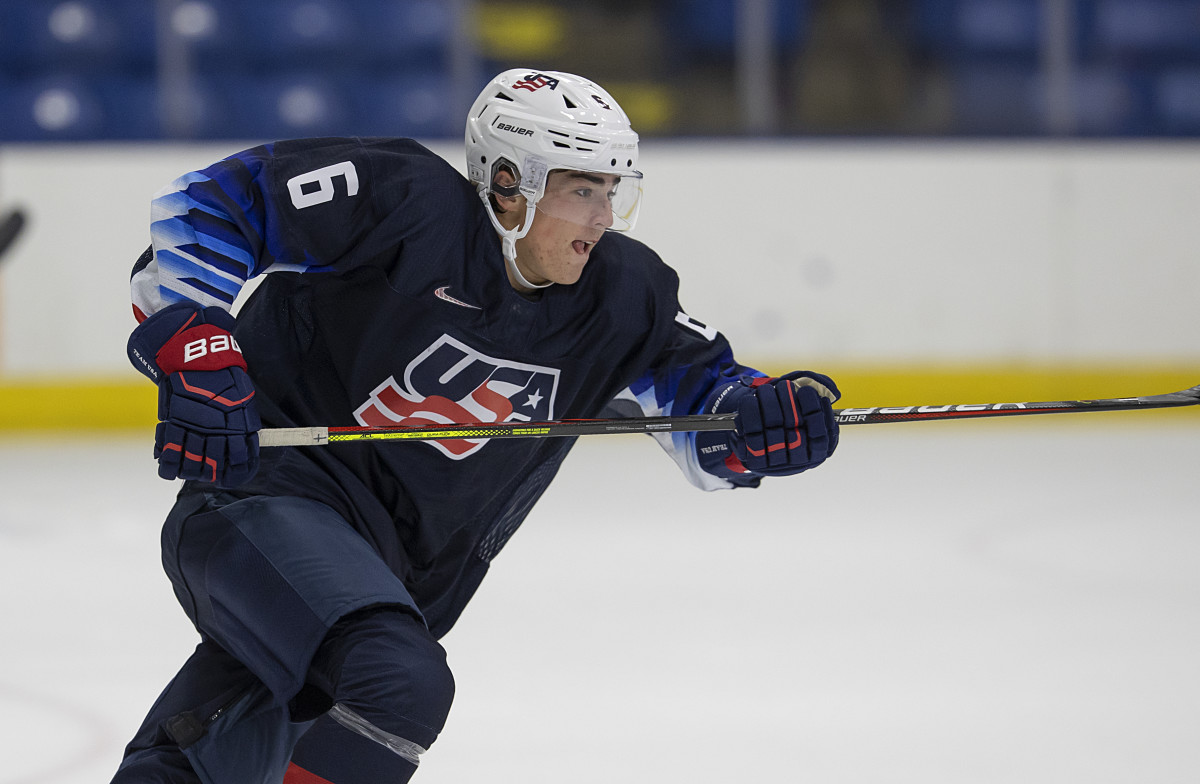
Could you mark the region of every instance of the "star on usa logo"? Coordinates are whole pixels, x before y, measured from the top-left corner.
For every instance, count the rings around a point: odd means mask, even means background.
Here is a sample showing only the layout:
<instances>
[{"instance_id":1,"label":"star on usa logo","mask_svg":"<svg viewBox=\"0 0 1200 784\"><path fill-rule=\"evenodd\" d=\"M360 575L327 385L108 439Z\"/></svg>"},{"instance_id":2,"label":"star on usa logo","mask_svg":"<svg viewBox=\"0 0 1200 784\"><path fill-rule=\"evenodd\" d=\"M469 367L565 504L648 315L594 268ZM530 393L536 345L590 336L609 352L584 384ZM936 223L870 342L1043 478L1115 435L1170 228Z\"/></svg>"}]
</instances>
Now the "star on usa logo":
<instances>
[{"instance_id":1,"label":"star on usa logo","mask_svg":"<svg viewBox=\"0 0 1200 784\"><path fill-rule=\"evenodd\" d=\"M399 383L394 375L387 378L354 413L355 420L365 426L418 426L460 424L489 424L514 421L546 421L554 418L554 405L560 373L558 369L490 357L447 335L443 335L407 365ZM454 460L461 460L479 451L491 439L485 438L422 441Z\"/></svg>"}]
</instances>

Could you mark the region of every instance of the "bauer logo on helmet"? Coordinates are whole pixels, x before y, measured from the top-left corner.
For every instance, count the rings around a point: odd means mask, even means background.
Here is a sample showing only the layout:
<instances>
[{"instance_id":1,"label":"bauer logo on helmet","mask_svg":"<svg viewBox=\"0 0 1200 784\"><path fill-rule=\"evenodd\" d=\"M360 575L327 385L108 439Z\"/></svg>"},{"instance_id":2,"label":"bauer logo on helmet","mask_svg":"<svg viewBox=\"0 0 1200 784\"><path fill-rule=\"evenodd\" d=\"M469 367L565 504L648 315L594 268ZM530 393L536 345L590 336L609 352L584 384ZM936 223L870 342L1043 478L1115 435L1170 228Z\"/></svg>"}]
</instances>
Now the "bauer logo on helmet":
<instances>
[{"instance_id":1,"label":"bauer logo on helmet","mask_svg":"<svg viewBox=\"0 0 1200 784\"><path fill-rule=\"evenodd\" d=\"M498 130L505 131L521 135L533 136L534 132L532 129L525 128L513 125L509 123L501 122L498 118L494 125Z\"/></svg>"}]
</instances>

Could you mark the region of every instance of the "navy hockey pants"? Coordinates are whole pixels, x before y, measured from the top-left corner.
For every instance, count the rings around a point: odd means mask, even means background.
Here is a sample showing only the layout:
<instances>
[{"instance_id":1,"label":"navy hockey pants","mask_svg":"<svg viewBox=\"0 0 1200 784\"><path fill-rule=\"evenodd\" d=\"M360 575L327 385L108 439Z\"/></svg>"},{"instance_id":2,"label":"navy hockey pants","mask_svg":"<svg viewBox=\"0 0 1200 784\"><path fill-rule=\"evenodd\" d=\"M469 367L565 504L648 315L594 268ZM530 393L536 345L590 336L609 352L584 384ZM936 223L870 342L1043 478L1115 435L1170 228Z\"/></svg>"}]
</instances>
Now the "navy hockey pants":
<instances>
[{"instance_id":1,"label":"navy hockey pants","mask_svg":"<svg viewBox=\"0 0 1200 784\"><path fill-rule=\"evenodd\" d=\"M353 528L326 505L295 497L256 497L240 500L223 493L184 493L163 529L163 561L178 598L203 640L160 697L127 750L113 783L238 784L265 782L356 784L407 781L443 726L453 697L453 681L441 647L428 631L408 591Z\"/></svg>"}]
</instances>

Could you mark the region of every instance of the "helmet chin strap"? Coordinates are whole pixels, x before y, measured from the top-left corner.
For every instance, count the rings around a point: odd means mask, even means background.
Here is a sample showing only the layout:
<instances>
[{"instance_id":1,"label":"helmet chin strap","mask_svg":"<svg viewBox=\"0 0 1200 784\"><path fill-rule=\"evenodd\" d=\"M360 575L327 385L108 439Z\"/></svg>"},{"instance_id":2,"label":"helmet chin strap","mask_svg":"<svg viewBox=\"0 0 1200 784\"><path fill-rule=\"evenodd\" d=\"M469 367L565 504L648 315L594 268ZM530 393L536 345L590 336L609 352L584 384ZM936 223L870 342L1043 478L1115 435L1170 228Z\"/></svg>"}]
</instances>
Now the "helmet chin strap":
<instances>
[{"instance_id":1,"label":"helmet chin strap","mask_svg":"<svg viewBox=\"0 0 1200 784\"><path fill-rule=\"evenodd\" d=\"M499 221L487 196L486 190L481 185L480 194L485 204L485 208L494 227L501 238L503 255L510 279L516 282L520 286L531 290L545 288L553 284L551 280L541 284L531 283L522 273L516 263L516 242L527 234L531 226L535 212L535 207L534 203L528 203L524 220L521 225L513 229L506 229Z\"/></svg>"}]
</instances>

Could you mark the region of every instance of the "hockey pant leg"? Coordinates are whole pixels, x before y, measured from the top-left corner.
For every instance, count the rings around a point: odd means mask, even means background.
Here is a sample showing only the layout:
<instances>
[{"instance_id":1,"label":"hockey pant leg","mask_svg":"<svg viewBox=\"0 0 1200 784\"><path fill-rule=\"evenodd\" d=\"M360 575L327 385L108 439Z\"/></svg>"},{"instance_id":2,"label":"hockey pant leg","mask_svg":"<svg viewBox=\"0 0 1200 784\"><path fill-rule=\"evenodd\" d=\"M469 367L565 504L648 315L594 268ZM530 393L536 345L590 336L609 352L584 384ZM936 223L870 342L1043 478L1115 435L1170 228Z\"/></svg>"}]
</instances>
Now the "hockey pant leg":
<instances>
[{"instance_id":1,"label":"hockey pant leg","mask_svg":"<svg viewBox=\"0 0 1200 784\"><path fill-rule=\"evenodd\" d=\"M354 614L340 622L322 645L313 664L309 687L285 706L278 703L267 689L242 665L211 642L201 644L162 695L129 748L113 784L194 784L248 780L283 781L287 784L367 784L407 782L444 725L455 689L444 651L420 622L408 613L388 608ZM302 720L324 696L337 703L315 722Z\"/></svg>"},{"instance_id":2,"label":"hockey pant leg","mask_svg":"<svg viewBox=\"0 0 1200 784\"><path fill-rule=\"evenodd\" d=\"M231 707L260 687L256 678L235 659L209 641L201 643L156 701L138 732L126 748L123 760L113 780L113 784L202 784L182 746L190 746L212 718L220 716Z\"/></svg>"},{"instance_id":3,"label":"hockey pant leg","mask_svg":"<svg viewBox=\"0 0 1200 784\"><path fill-rule=\"evenodd\" d=\"M140 769L159 763L158 778L126 776L119 781L195 781L169 773L180 768L180 750L202 784L236 784L281 781L296 741L332 696L305 687L314 655L339 620L367 607L385 607L425 628L410 594L366 542L328 506L303 499L258 497L239 500L227 495L205 493L198 503L196 495L181 498L163 530L164 565L183 607L213 649L225 652L251 675L240 694L211 714L205 712L225 694L209 669L190 662L148 720L138 742L153 737L175 747L175 753L130 747ZM128 759L122 770L132 770L135 764Z\"/></svg>"},{"instance_id":4,"label":"hockey pant leg","mask_svg":"<svg viewBox=\"0 0 1200 784\"><path fill-rule=\"evenodd\" d=\"M314 660L311 675L332 697L336 704L312 726L295 747L285 784L376 784L383 781L403 784L415 773L421 757L443 728L454 694L453 680L442 648L419 620L408 614L391 609L365 611L343 620L326 639Z\"/></svg>"}]
</instances>

